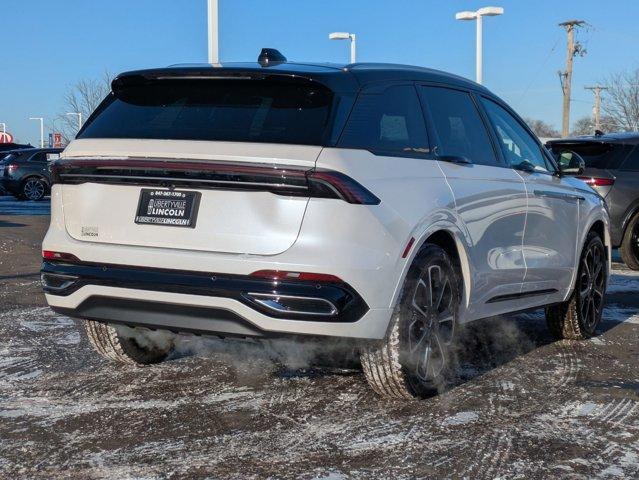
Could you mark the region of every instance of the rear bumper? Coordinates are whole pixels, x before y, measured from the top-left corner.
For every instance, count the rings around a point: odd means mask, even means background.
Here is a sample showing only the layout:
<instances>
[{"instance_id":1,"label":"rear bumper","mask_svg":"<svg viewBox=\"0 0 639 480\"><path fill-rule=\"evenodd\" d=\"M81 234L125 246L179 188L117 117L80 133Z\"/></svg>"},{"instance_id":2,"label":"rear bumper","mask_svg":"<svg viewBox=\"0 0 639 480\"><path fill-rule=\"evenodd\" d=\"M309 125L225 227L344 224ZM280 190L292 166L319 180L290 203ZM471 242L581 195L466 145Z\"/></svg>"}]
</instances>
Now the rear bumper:
<instances>
[{"instance_id":1,"label":"rear bumper","mask_svg":"<svg viewBox=\"0 0 639 480\"><path fill-rule=\"evenodd\" d=\"M346 283L308 282L274 280L238 275L225 275L162 269L81 263L44 262L42 266L43 284L47 300L53 309L71 317L155 328L215 335L268 336L284 334L333 336L363 338L383 338L390 313L388 309L370 309L358 293ZM295 301L296 310L286 309L286 301Z\"/></svg>"}]
</instances>

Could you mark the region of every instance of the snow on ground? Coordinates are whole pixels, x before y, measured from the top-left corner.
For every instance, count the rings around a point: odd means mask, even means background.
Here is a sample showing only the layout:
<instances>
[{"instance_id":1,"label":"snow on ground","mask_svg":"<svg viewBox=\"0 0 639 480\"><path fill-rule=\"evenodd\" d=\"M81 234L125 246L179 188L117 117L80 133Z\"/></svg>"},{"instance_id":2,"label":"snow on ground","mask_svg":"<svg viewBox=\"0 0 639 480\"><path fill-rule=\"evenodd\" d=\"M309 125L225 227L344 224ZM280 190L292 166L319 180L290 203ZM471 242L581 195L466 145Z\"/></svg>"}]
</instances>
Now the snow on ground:
<instances>
[{"instance_id":1,"label":"snow on ground","mask_svg":"<svg viewBox=\"0 0 639 480\"><path fill-rule=\"evenodd\" d=\"M374 396L358 370L350 365L310 366L305 345L265 346L257 342L232 343L197 337L181 337L181 351L166 363L144 368L120 367L103 362L90 348L79 324L44 307L16 306L0 312L0 478L219 478L461 478L639 478L639 301L631 288L639 279L638 274L616 269L611 280L615 301L607 306L599 335L585 342L553 341L546 330L541 312L476 322L463 331L459 359L461 376L454 386L422 402L388 402Z\"/></svg>"}]
</instances>

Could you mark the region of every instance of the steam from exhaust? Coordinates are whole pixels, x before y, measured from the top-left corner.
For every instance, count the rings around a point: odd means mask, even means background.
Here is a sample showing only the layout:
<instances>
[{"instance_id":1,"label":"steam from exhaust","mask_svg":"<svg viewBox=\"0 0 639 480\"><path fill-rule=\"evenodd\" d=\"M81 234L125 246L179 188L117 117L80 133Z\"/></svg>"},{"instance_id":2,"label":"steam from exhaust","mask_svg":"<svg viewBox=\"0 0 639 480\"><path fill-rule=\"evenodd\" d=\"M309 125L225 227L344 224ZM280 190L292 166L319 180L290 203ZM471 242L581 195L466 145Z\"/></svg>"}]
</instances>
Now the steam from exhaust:
<instances>
[{"instance_id":1,"label":"steam from exhaust","mask_svg":"<svg viewBox=\"0 0 639 480\"><path fill-rule=\"evenodd\" d=\"M118 333L124 337L133 339L142 348L158 348L162 349L173 348L173 357L196 356L213 358L233 367L238 378L248 378L267 375L283 369L291 371L302 370L314 367L355 367L355 349L353 343L342 339L326 340L302 339L246 339L207 337L188 334L176 334L163 330L151 330L143 328L132 328L118 325Z\"/></svg>"}]
</instances>

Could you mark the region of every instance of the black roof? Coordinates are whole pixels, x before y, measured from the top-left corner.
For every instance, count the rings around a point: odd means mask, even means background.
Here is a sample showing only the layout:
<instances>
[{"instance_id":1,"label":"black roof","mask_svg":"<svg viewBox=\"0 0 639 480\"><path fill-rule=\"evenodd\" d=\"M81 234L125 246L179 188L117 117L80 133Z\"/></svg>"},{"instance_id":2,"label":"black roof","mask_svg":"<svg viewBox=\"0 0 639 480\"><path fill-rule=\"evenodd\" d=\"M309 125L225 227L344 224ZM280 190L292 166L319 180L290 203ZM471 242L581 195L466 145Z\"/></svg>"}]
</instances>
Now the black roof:
<instances>
[{"instance_id":1,"label":"black roof","mask_svg":"<svg viewBox=\"0 0 639 480\"><path fill-rule=\"evenodd\" d=\"M639 132L612 132L600 135L588 135L566 138L548 141L547 143L551 145L556 144L561 144L563 145L568 144L591 143L618 143L634 145L639 144Z\"/></svg>"},{"instance_id":2,"label":"black roof","mask_svg":"<svg viewBox=\"0 0 639 480\"><path fill-rule=\"evenodd\" d=\"M433 69L407 65L383 63L356 63L350 64L283 62L264 66L259 63L248 63L224 63L219 66L208 64L183 64L160 68L125 72L117 76L113 83L114 91L119 86L136 77L140 77L148 79L170 77L168 78L191 77L199 78L240 75L272 75L304 78L321 83L336 91L356 91L364 85L381 81L400 81L405 80L431 82L458 86L489 93L484 87L472 81L456 75Z\"/></svg>"}]
</instances>

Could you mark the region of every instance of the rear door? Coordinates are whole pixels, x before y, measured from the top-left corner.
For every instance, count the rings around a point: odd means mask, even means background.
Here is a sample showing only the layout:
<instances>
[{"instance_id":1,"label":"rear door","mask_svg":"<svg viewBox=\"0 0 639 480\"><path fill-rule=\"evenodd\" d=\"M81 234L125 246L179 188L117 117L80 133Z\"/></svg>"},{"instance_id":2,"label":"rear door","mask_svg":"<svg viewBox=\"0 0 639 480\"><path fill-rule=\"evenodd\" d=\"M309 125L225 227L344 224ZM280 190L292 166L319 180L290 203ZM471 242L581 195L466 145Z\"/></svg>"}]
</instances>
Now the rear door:
<instances>
[{"instance_id":1,"label":"rear door","mask_svg":"<svg viewBox=\"0 0 639 480\"><path fill-rule=\"evenodd\" d=\"M440 166L453 192L457 214L467 229L472 247L468 253L472 262L473 282L471 294L471 311L477 317L491 315L501 310L509 310L508 300L520 293L525 273L525 266L522 247L526 217L526 190L522 178L513 170L500 162L485 123L470 92L436 86L422 85L420 90L428 125L432 128L432 141L435 146Z\"/></svg>"},{"instance_id":2,"label":"rear door","mask_svg":"<svg viewBox=\"0 0 639 480\"><path fill-rule=\"evenodd\" d=\"M524 241L524 257L526 264L526 274L523 293L530 294L562 295L570 286L577 259L577 244L579 236L579 205L583 198L576 189L560 177L554 174L555 168L537 140L514 115L493 100L482 97L482 103L492 123L505 159L525 180L528 199L528 211Z\"/></svg>"},{"instance_id":3,"label":"rear door","mask_svg":"<svg viewBox=\"0 0 639 480\"><path fill-rule=\"evenodd\" d=\"M333 93L322 85L302 79L271 80L262 78L227 79L185 78L155 79L136 78L115 84L117 88L86 123L78 137L65 151L59 164L65 225L69 234L79 241L230 253L273 255L287 250L296 241L308 201L305 172L314 167L329 128Z\"/></svg>"}]
</instances>

